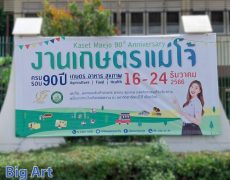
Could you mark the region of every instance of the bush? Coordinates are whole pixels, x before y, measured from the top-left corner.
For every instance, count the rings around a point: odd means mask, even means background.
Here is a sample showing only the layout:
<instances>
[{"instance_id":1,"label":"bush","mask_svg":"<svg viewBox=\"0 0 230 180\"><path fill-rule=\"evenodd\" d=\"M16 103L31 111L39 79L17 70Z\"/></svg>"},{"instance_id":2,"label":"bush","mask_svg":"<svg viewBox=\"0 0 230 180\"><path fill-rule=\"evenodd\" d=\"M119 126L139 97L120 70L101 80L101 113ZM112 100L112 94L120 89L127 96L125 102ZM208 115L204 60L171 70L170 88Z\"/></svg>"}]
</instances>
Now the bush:
<instances>
[{"instance_id":1,"label":"bush","mask_svg":"<svg viewBox=\"0 0 230 180\"><path fill-rule=\"evenodd\" d=\"M28 168L30 173L32 166L37 165L41 168L46 168L49 166L54 169L54 179L60 180L64 179L79 180L77 179L101 180L105 179L124 180L134 179L141 180L171 180L176 179L181 180L214 179L228 180L230 176L230 153L209 153L173 154L168 151L159 148L159 153L155 148L155 144L140 146L107 146L103 145L99 146L90 146L74 145L43 151L24 153L0 154L0 179L5 179L4 168L7 165L17 166L20 168ZM157 145L158 148L160 144Z\"/></svg>"},{"instance_id":2,"label":"bush","mask_svg":"<svg viewBox=\"0 0 230 180\"><path fill-rule=\"evenodd\" d=\"M12 57L8 56L6 57L0 57L0 109L3 104L4 100L7 90L8 84L10 77L11 65L12 61Z\"/></svg>"},{"instance_id":3,"label":"bush","mask_svg":"<svg viewBox=\"0 0 230 180\"><path fill-rule=\"evenodd\" d=\"M1 85L0 86L6 86L8 84L10 76L11 65L12 61L12 57L8 56L6 57L0 57L0 81Z\"/></svg>"},{"instance_id":4,"label":"bush","mask_svg":"<svg viewBox=\"0 0 230 180\"><path fill-rule=\"evenodd\" d=\"M212 180L219 179L229 179L230 175L230 170L229 172L230 166L230 153L209 153L205 152L207 153L201 153L193 154L195 153L180 156L178 164L176 167L177 169L177 173L178 177L182 178L185 177L188 179L214 179Z\"/></svg>"},{"instance_id":5,"label":"bush","mask_svg":"<svg viewBox=\"0 0 230 180\"><path fill-rule=\"evenodd\" d=\"M134 144L139 142L144 143L152 142L153 141L157 141L159 138L159 136L151 136L135 135L129 135L131 136L125 135L127 136L94 136L70 137L66 137L67 142L71 143L75 143L80 144L78 143L85 144L106 144L110 142L119 143Z\"/></svg>"}]
</instances>

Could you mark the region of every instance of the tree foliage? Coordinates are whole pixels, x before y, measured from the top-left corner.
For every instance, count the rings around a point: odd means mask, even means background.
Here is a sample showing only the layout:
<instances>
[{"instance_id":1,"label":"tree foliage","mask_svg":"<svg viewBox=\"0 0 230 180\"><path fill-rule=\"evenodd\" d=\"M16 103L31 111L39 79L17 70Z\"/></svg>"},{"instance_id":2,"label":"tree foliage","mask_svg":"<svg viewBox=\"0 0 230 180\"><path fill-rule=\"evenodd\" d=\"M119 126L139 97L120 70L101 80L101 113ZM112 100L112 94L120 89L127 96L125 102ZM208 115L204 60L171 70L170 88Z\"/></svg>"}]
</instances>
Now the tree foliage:
<instances>
[{"instance_id":1,"label":"tree foliage","mask_svg":"<svg viewBox=\"0 0 230 180\"><path fill-rule=\"evenodd\" d=\"M54 36L60 35L77 36L99 36L114 35L114 29L110 22L110 11L105 9L102 4L101 0L84 1L83 6L80 10L79 6L75 2L69 3L67 8L65 9L58 8L52 5L45 1L45 6L44 10L41 14L44 20L43 35Z\"/></svg>"},{"instance_id":2,"label":"tree foliage","mask_svg":"<svg viewBox=\"0 0 230 180\"><path fill-rule=\"evenodd\" d=\"M12 61L12 57L8 56L6 57L0 57L0 86L6 86L8 84L10 76L11 65Z\"/></svg>"},{"instance_id":3,"label":"tree foliage","mask_svg":"<svg viewBox=\"0 0 230 180\"><path fill-rule=\"evenodd\" d=\"M0 110L1 110L7 90L8 83L10 78L11 65L12 61L12 57L8 56L6 57L0 57Z\"/></svg>"}]
</instances>

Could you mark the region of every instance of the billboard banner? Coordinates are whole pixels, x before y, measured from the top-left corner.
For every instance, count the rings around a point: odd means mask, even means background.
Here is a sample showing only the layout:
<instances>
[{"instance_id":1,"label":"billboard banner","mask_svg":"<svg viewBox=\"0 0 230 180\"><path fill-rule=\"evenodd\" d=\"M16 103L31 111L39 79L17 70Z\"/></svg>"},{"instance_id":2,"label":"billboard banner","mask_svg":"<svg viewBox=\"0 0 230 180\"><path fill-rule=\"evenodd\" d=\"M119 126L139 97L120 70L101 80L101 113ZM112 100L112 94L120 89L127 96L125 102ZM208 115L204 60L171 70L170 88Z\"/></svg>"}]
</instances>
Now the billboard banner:
<instances>
[{"instance_id":1,"label":"billboard banner","mask_svg":"<svg viewBox=\"0 0 230 180\"><path fill-rule=\"evenodd\" d=\"M219 103L217 69L216 40L216 34L204 34L200 35L143 36L93 37L15 37L15 46L14 57L16 68L16 136L21 137L75 136L131 135L213 135L220 134L220 121L219 117L220 111Z\"/></svg>"}]
</instances>

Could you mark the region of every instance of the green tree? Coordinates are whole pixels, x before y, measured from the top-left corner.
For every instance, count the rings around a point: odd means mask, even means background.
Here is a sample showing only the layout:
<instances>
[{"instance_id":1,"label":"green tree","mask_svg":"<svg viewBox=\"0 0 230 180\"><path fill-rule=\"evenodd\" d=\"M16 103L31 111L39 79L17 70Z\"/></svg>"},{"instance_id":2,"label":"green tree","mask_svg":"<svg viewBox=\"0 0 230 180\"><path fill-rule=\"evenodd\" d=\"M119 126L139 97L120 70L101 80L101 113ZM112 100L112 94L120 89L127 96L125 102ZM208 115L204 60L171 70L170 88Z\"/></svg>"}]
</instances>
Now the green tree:
<instances>
[{"instance_id":1,"label":"green tree","mask_svg":"<svg viewBox=\"0 0 230 180\"><path fill-rule=\"evenodd\" d=\"M79 8L77 4L73 2L68 4L68 8L66 9L57 8L51 5L47 2L45 2L45 8L41 15L44 20L43 32L42 30L43 35L52 36L62 35L75 36L97 36L114 35L114 28L110 22L110 11L105 9L102 4L101 0L92 0L90 1L84 1L82 10Z\"/></svg>"},{"instance_id":2,"label":"green tree","mask_svg":"<svg viewBox=\"0 0 230 180\"><path fill-rule=\"evenodd\" d=\"M12 59L12 57L8 56L6 57L0 57L0 86L7 86L8 82L9 82L10 74Z\"/></svg>"},{"instance_id":3,"label":"green tree","mask_svg":"<svg viewBox=\"0 0 230 180\"><path fill-rule=\"evenodd\" d=\"M213 113L217 112L216 111L216 109L214 105L212 109Z\"/></svg>"},{"instance_id":4,"label":"green tree","mask_svg":"<svg viewBox=\"0 0 230 180\"><path fill-rule=\"evenodd\" d=\"M12 61L12 57L8 56L6 57L0 57L0 110L1 110L7 90L8 83L10 78L11 65Z\"/></svg>"}]
</instances>

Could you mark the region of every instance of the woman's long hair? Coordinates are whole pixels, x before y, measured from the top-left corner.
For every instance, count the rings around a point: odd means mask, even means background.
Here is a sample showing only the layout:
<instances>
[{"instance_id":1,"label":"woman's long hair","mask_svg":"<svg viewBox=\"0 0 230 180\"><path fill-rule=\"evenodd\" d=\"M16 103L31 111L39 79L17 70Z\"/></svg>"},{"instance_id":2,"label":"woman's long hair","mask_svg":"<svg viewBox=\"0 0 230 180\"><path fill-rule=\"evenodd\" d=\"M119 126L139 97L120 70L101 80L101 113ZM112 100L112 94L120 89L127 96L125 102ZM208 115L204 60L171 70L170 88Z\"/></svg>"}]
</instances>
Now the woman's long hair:
<instances>
[{"instance_id":1,"label":"woman's long hair","mask_svg":"<svg viewBox=\"0 0 230 180\"><path fill-rule=\"evenodd\" d=\"M191 85L195 83L198 84L199 88L200 88L200 92L197 96L201 103L202 107L202 116L204 113L204 109L203 111L204 104L203 91L202 86L200 81L196 80L195 80L191 82L189 86L187 94L186 101L183 105L183 107L187 106L192 98L190 94L190 87L193 86Z\"/></svg>"}]
</instances>

